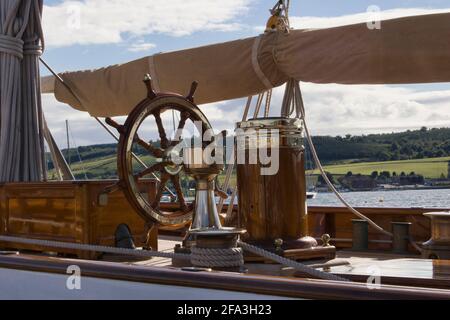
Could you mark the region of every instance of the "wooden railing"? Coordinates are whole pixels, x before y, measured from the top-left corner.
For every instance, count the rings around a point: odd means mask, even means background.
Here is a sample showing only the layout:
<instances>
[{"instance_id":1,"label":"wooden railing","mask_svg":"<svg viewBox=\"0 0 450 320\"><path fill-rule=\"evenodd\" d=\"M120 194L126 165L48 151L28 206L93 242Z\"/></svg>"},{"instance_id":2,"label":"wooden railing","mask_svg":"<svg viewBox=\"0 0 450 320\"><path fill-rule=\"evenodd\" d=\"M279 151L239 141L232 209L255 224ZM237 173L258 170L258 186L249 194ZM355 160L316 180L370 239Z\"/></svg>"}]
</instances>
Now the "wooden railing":
<instances>
[{"instance_id":1,"label":"wooden railing","mask_svg":"<svg viewBox=\"0 0 450 320\"><path fill-rule=\"evenodd\" d=\"M358 219L355 215L350 212L346 207L308 206L308 213L309 235L319 239L325 232L332 237L334 245L339 248L348 248L352 246L352 219ZM443 211L450 211L450 208L387 208L361 207L356 209L374 221L386 230L391 231L391 222L412 222L410 233L415 242L423 242L430 238L430 219L422 215L426 212ZM369 249L382 250L391 250L391 240L388 236L381 234L369 227ZM228 209L225 204L223 211L224 212ZM411 252L415 252L414 248L410 247ZM232 210L237 211L236 204Z\"/></svg>"}]
</instances>

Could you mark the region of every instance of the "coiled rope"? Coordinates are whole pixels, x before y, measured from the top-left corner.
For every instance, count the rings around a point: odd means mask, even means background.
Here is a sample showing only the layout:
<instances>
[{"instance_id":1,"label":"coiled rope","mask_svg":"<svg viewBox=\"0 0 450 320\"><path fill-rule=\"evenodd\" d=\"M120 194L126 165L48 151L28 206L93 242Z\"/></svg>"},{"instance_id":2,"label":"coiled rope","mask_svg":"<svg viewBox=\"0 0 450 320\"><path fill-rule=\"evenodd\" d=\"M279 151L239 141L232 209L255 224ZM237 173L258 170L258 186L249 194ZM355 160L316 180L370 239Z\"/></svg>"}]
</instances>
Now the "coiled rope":
<instances>
[{"instance_id":1,"label":"coiled rope","mask_svg":"<svg viewBox=\"0 0 450 320\"><path fill-rule=\"evenodd\" d=\"M0 153L0 181L4 182L19 181L40 181L46 179L46 170L44 157L43 118L40 93L40 78L38 62L38 57L44 49L44 40L41 22L41 14L43 6L43 0L0 0L0 93Z\"/></svg>"},{"instance_id":2,"label":"coiled rope","mask_svg":"<svg viewBox=\"0 0 450 320\"><path fill-rule=\"evenodd\" d=\"M194 266L205 267L239 267L244 265L244 261L242 249L237 247L235 248L201 248L194 246L191 249L191 257L190 261Z\"/></svg>"}]
</instances>

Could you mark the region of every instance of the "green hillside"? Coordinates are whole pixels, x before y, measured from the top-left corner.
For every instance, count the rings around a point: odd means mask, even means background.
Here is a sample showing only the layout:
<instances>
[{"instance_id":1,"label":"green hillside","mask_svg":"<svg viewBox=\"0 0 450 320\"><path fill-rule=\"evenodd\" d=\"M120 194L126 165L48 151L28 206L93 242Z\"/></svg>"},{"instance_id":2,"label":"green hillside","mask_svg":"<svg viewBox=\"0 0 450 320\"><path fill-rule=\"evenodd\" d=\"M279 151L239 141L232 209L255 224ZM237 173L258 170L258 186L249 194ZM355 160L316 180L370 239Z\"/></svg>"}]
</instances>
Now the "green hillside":
<instances>
[{"instance_id":1,"label":"green hillside","mask_svg":"<svg viewBox=\"0 0 450 320\"><path fill-rule=\"evenodd\" d=\"M346 174L349 170L353 173L370 174L374 171L383 171L396 172L397 174L414 172L429 178L437 178L448 175L448 161L450 161L450 128L438 128L428 129L424 127L418 130L410 130L398 133L375 134L356 136L347 135L343 137L319 136L312 137L319 156L327 171L337 174ZM117 177L116 158L117 144L102 144L98 145L83 146L70 149L69 156L66 149L61 151L70 161L71 167L77 179L104 179ZM153 163L154 159L137 147L135 151L147 164ZM310 153L306 144L307 164L307 169L314 168L311 160ZM50 170L49 175L51 179L53 164L49 161L48 167Z\"/></svg>"},{"instance_id":2,"label":"green hillside","mask_svg":"<svg viewBox=\"0 0 450 320\"><path fill-rule=\"evenodd\" d=\"M426 178L434 178L447 177L449 168L450 157L440 157L438 158L432 158L412 160L389 161L383 162L367 162L325 166L324 169L333 174L346 174L351 171L354 174L370 175L374 171L382 172L383 171L387 171L391 173L395 172L398 176L403 172L407 174L413 172L422 175ZM319 170L313 170L312 174L318 174Z\"/></svg>"}]
</instances>

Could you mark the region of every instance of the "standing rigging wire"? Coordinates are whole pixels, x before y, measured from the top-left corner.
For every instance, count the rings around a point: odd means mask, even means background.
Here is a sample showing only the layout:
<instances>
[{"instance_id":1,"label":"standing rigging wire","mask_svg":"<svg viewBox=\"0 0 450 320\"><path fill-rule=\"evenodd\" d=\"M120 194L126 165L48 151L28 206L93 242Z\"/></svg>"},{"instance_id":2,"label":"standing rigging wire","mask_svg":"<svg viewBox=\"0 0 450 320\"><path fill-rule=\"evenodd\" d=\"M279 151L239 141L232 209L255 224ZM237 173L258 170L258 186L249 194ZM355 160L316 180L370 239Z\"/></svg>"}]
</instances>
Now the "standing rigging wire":
<instances>
[{"instance_id":1,"label":"standing rigging wire","mask_svg":"<svg viewBox=\"0 0 450 320\"><path fill-rule=\"evenodd\" d=\"M290 4L290 0L286 0L284 11L285 11L285 16L288 28L290 28L289 13Z\"/></svg>"},{"instance_id":2,"label":"standing rigging wire","mask_svg":"<svg viewBox=\"0 0 450 320\"><path fill-rule=\"evenodd\" d=\"M82 105L83 104L77 94L73 90L62 78L62 77L53 70L41 56L39 59L44 66L52 73L56 80L60 82L77 101ZM104 123L97 117L93 117L102 127L106 131L118 142L119 141L119 137ZM134 152L131 152L132 157L144 168L149 168ZM159 177L155 173L151 173L154 178L158 181L160 181ZM167 187L164 188L173 196L176 195Z\"/></svg>"},{"instance_id":3,"label":"standing rigging wire","mask_svg":"<svg viewBox=\"0 0 450 320\"><path fill-rule=\"evenodd\" d=\"M70 149L69 132L68 121L66 118L65 123L66 129L66 133L67 149L67 158L66 160L68 164L68 165L70 169L71 161Z\"/></svg>"},{"instance_id":4,"label":"standing rigging wire","mask_svg":"<svg viewBox=\"0 0 450 320\"><path fill-rule=\"evenodd\" d=\"M73 133L69 124L67 120L67 124L68 130L69 132L76 150L80 164L81 168L85 178L85 180L89 180L89 178L87 176L86 168L85 167L79 151L79 149L76 143Z\"/></svg>"},{"instance_id":5,"label":"standing rigging wire","mask_svg":"<svg viewBox=\"0 0 450 320\"><path fill-rule=\"evenodd\" d=\"M175 138L176 130L175 115L175 113L173 109L172 110L172 116L173 128L174 136Z\"/></svg>"}]
</instances>

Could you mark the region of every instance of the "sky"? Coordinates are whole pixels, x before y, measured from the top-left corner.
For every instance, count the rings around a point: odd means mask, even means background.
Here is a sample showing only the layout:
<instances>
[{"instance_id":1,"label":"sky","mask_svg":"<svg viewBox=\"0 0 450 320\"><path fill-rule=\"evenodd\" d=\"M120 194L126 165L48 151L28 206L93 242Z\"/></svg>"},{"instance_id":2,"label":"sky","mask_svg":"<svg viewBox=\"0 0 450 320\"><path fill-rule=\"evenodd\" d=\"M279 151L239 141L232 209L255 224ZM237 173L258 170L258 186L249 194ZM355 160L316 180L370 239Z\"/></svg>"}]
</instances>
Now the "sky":
<instances>
[{"instance_id":1,"label":"sky","mask_svg":"<svg viewBox=\"0 0 450 320\"><path fill-rule=\"evenodd\" d=\"M258 0L79 0L45 0L43 18L46 47L43 57L57 72L98 68L128 61L161 52L165 52L260 35L269 16L269 10L276 1ZM450 127L450 87L448 83L386 86L321 84L301 83L309 129L315 135L331 135L362 134L401 131L423 127ZM294 28L323 28L366 21L368 8L375 6L381 10L381 16L387 18L450 11L449 0L322 0L318 1L304 0L291 0L290 19ZM87 145L114 141L87 113L78 111L56 101L52 94L44 94L43 99L43 108L49 126L58 144L62 147L66 145L65 120L69 120L72 145ZM213 127L218 130L234 128L234 123L241 118L245 101L239 99L200 106L210 120ZM283 91L281 87L275 89L273 95L273 114L278 113ZM41 67L42 76L49 72Z\"/></svg>"}]
</instances>

